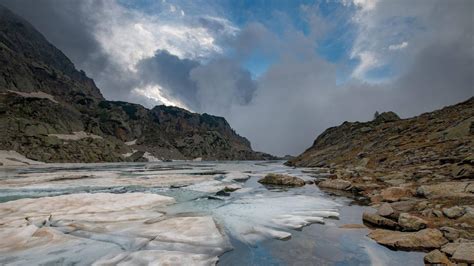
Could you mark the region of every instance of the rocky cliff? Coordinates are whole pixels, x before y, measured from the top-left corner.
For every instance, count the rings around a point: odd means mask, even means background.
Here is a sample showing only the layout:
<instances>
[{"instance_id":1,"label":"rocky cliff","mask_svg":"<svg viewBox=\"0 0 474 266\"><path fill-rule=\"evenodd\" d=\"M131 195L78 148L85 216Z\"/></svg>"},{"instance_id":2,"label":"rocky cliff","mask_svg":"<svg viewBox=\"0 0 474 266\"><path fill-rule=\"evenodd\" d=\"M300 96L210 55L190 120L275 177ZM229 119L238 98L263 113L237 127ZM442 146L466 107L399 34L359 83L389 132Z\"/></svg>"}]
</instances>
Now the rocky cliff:
<instances>
[{"instance_id":1,"label":"rocky cliff","mask_svg":"<svg viewBox=\"0 0 474 266\"><path fill-rule=\"evenodd\" d=\"M377 211L376 213L364 213L362 219L370 228L383 228L372 231L368 236L381 244L393 249L432 251L425 256L425 263L451 265L455 263L474 264L474 173L474 97L464 102L415 117L407 119L401 119L392 112L379 114L373 121L362 123L356 122L352 123L346 122L339 126L327 129L315 141L313 146L286 164L297 166L329 168L329 173L319 180L318 187L336 192L345 191L366 198Z\"/></svg>"},{"instance_id":2,"label":"rocky cliff","mask_svg":"<svg viewBox=\"0 0 474 266\"><path fill-rule=\"evenodd\" d=\"M131 103L105 100L92 79L88 78L83 71L78 71L70 60L31 25L0 5L0 150L14 150L31 159L47 162L83 162L142 161L160 159L175 159L234 160L273 159L270 155L253 151L249 141L235 132L224 118L205 114L197 114L175 107L157 106L150 110L140 105Z\"/></svg>"}]
</instances>

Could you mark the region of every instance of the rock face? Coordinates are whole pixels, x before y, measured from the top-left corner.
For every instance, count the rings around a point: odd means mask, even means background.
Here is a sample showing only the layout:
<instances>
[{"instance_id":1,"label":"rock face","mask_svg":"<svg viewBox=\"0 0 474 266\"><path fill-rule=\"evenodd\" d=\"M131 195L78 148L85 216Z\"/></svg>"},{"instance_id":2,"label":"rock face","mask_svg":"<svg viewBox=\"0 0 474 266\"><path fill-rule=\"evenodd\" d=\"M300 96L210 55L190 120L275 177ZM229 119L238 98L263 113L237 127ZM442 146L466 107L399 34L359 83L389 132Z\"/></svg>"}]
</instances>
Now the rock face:
<instances>
[{"instance_id":1,"label":"rock face","mask_svg":"<svg viewBox=\"0 0 474 266\"><path fill-rule=\"evenodd\" d=\"M303 186L305 185L305 181L303 179L296 177L286 175L278 174L268 174L263 178L257 181L259 182L259 183L271 185L288 186Z\"/></svg>"},{"instance_id":2,"label":"rock face","mask_svg":"<svg viewBox=\"0 0 474 266\"><path fill-rule=\"evenodd\" d=\"M88 78L83 71L78 71L69 59L59 50L52 45L31 25L0 5L0 125L0 150L13 150L31 159L46 162L98 162L147 160L147 158L170 159L192 159L200 157L205 160L214 159L224 160L243 159L274 159L270 155L253 151L249 141L235 132L224 118L205 114L196 114L180 108L165 106L157 106L150 110L140 105L125 102L105 100L92 79ZM56 137L60 135L75 135L77 131L89 136L79 139L66 139ZM146 156L139 158L127 158L136 151L141 151Z\"/></svg>"},{"instance_id":3,"label":"rock face","mask_svg":"<svg viewBox=\"0 0 474 266\"><path fill-rule=\"evenodd\" d=\"M411 233L407 232L399 232L387 230L380 229L376 229L367 235L378 243L394 249L401 250L428 250L437 249L448 242L448 240L444 238L442 233L436 229L426 229L416 232Z\"/></svg>"}]
</instances>

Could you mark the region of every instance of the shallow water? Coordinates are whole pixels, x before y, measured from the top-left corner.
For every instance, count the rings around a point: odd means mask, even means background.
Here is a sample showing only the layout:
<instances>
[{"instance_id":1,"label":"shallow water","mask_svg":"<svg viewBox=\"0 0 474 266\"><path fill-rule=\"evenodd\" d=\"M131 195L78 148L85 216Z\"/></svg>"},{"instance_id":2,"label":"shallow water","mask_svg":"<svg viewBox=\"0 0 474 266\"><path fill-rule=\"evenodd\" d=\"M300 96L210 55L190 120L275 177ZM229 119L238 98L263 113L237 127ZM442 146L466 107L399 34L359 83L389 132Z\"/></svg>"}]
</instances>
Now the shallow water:
<instances>
[{"instance_id":1,"label":"shallow water","mask_svg":"<svg viewBox=\"0 0 474 266\"><path fill-rule=\"evenodd\" d=\"M0 203L23 198L35 198L82 193L104 193L123 194L133 192L149 193L172 197L177 202L160 209L165 218L185 216L207 216L212 217L233 246L232 250L219 255L219 265L415 265L422 264L423 253L415 252L395 252L377 244L366 236L368 229L348 229L339 227L345 224L361 224L361 212L371 208L352 204L352 199L331 195L318 189L316 185L309 185L299 188L284 188L263 186L256 181L267 173L283 173L301 177L306 180L317 178L321 174L309 173L305 169L285 167L281 162L165 162L159 163L81 164L69 164L47 165L19 168L0 168ZM216 192L226 187L241 188L227 196L216 196ZM18 258L8 258L9 262L22 264ZM0 261L6 262L1 257L7 257L0 249ZM188 251L192 253L203 253L200 249ZM104 254L112 252L108 247L103 250ZM101 251L93 250L94 254Z\"/></svg>"}]
</instances>

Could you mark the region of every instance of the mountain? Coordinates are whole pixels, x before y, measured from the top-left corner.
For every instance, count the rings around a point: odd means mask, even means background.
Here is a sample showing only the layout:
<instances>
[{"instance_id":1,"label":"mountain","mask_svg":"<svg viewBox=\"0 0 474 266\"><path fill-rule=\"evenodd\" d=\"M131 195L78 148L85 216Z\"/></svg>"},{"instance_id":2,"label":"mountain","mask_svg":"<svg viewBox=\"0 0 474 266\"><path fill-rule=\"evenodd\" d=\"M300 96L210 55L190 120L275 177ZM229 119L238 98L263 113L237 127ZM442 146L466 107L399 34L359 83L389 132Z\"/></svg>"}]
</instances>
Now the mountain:
<instances>
[{"instance_id":1,"label":"mountain","mask_svg":"<svg viewBox=\"0 0 474 266\"><path fill-rule=\"evenodd\" d=\"M368 211L363 213L362 221L371 228L382 228L371 231L368 236L377 242L392 249L411 250L434 250L425 256L425 262L429 264L441 262L450 266L451 262L472 262L473 245L460 243L473 243L474 237L474 96L464 102L408 119L401 119L393 112L378 114L373 121L363 123L357 122L345 122L340 126L329 128L316 138L312 146L299 156L288 161L287 165L307 167L322 167L329 168L329 172L322 175L323 169L312 170L318 178L315 183L321 188L336 193L347 192L370 203L376 212Z\"/></svg>"},{"instance_id":2,"label":"mountain","mask_svg":"<svg viewBox=\"0 0 474 266\"><path fill-rule=\"evenodd\" d=\"M432 112L423 114L409 119L401 119L393 112L382 113L373 120L365 123L357 122L345 122L340 126L329 128L316 138L312 146L303 153L295 158L288 161L288 165L309 167L326 166L361 166L371 169L394 169L419 165L438 165L441 158L452 158L453 161L458 162L474 152L474 98L467 99L467 101Z\"/></svg>"},{"instance_id":3,"label":"mountain","mask_svg":"<svg viewBox=\"0 0 474 266\"><path fill-rule=\"evenodd\" d=\"M78 71L69 59L30 24L0 5L0 150L13 150L31 159L46 162L91 162L142 161L160 159L190 159L201 158L205 160L249 160L274 159L271 155L253 151L249 141L235 132L224 118L205 114L196 114L180 108L165 106L157 106L150 110L138 104L116 101L109 101L104 98L92 79L88 78L83 71Z\"/></svg>"}]
</instances>

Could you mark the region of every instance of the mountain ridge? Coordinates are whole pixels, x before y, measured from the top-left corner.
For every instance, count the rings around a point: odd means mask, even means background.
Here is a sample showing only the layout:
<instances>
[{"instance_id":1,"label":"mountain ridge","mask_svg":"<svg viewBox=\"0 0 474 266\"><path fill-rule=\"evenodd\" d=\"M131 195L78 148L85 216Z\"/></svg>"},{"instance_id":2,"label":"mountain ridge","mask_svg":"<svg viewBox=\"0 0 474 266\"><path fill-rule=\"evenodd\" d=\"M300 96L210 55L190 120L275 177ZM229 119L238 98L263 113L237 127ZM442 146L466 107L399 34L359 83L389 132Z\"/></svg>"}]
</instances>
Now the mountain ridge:
<instances>
[{"instance_id":1,"label":"mountain ridge","mask_svg":"<svg viewBox=\"0 0 474 266\"><path fill-rule=\"evenodd\" d=\"M0 150L15 150L30 159L46 162L101 162L181 159L226 160L251 160L274 159L271 155L253 151L249 141L235 132L224 118L210 115L193 113L181 108L161 105L148 109L141 105L127 102L106 100L93 81L82 71L77 70L72 62L29 23L0 5L0 124Z\"/></svg>"}]
</instances>

